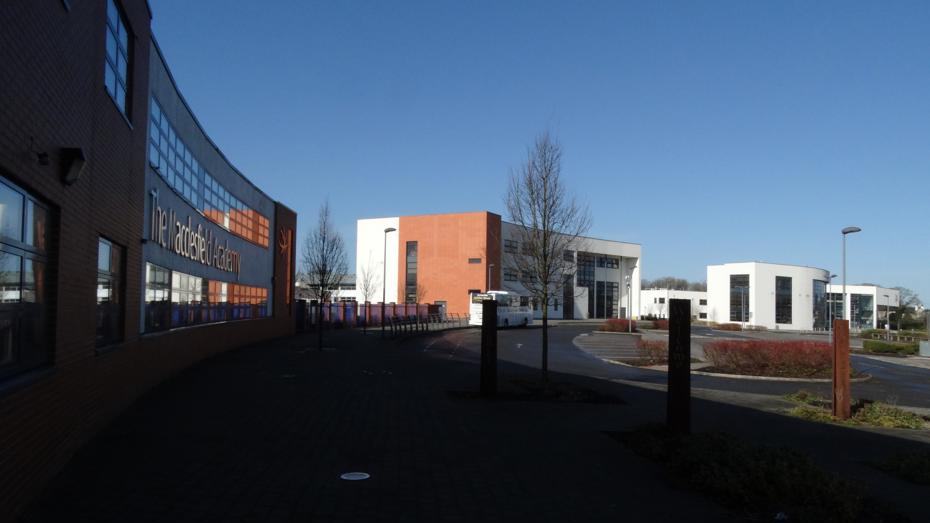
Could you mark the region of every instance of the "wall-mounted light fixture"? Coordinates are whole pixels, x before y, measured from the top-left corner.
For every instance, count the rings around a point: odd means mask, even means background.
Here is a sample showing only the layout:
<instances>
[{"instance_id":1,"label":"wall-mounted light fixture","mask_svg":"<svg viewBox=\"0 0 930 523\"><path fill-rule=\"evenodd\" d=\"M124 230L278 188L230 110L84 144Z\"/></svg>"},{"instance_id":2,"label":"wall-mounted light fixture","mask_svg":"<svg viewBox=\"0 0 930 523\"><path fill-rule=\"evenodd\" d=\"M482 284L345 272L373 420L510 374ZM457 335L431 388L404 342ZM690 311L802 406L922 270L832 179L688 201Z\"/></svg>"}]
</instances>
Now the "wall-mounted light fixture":
<instances>
[{"instance_id":1,"label":"wall-mounted light fixture","mask_svg":"<svg viewBox=\"0 0 930 523\"><path fill-rule=\"evenodd\" d=\"M83 171L86 164L86 157L82 148L78 147L61 148L61 172L62 182L66 185L71 185L78 181Z\"/></svg>"}]
</instances>

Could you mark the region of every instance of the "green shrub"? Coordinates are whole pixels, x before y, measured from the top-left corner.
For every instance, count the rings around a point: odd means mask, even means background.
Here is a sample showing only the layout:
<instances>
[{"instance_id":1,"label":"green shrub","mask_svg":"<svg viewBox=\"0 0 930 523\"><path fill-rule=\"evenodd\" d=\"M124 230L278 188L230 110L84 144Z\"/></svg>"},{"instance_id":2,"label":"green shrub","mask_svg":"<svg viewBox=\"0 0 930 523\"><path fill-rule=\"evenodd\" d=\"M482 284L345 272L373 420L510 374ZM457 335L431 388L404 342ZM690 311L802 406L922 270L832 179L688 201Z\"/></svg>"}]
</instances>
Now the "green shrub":
<instances>
[{"instance_id":1,"label":"green shrub","mask_svg":"<svg viewBox=\"0 0 930 523\"><path fill-rule=\"evenodd\" d=\"M924 427L924 419L917 414L880 402L864 402L854 413L852 417L853 422L865 425L888 428L897 428L920 429Z\"/></svg>"},{"instance_id":2,"label":"green shrub","mask_svg":"<svg viewBox=\"0 0 930 523\"><path fill-rule=\"evenodd\" d=\"M863 349L868 352L872 353L881 354L912 355L917 354L918 350L918 345L914 343L901 343L889 342L878 340L871 340L867 339L863 341Z\"/></svg>"},{"instance_id":3,"label":"green shrub","mask_svg":"<svg viewBox=\"0 0 930 523\"><path fill-rule=\"evenodd\" d=\"M829 407L831 403L829 399L819 396L814 395L814 394L802 389L795 393L789 393L784 396L786 400L796 403L806 405L822 407Z\"/></svg>"},{"instance_id":4,"label":"green shrub","mask_svg":"<svg viewBox=\"0 0 930 523\"><path fill-rule=\"evenodd\" d=\"M676 436L655 425L617 436L635 452L665 464L669 470L682 478L693 488L731 507L748 512L752 521L771 520L772 514L783 512L793 521L839 522L869 520L871 516L861 488L821 469L805 456L791 449L757 446L725 433L711 433Z\"/></svg>"},{"instance_id":5,"label":"green shrub","mask_svg":"<svg viewBox=\"0 0 930 523\"><path fill-rule=\"evenodd\" d=\"M791 409L788 414L807 420L818 422L832 422L888 428L922 429L925 424L924 418L917 414L884 403L867 400L860 400L851 405L851 416L849 420L843 421L833 417L831 401L825 398L819 397L802 390L796 393L786 395L784 398L799 405Z\"/></svg>"},{"instance_id":6,"label":"green shrub","mask_svg":"<svg viewBox=\"0 0 930 523\"><path fill-rule=\"evenodd\" d=\"M875 464L878 468L888 473L910 482L922 485L930 485L930 450L920 450L916 451L897 452L882 462Z\"/></svg>"}]
</instances>

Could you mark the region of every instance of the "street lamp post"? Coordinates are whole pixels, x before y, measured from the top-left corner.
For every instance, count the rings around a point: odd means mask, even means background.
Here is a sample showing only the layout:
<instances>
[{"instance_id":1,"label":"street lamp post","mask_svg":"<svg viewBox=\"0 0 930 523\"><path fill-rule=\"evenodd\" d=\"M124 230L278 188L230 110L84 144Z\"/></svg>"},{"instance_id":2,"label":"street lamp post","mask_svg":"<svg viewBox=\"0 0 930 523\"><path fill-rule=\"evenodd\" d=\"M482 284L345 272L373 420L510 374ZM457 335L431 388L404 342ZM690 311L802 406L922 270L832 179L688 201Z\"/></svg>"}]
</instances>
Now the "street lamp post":
<instances>
[{"instance_id":1,"label":"street lamp post","mask_svg":"<svg viewBox=\"0 0 930 523\"><path fill-rule=\"evenodd\" d=\"M890 340L890 298L888 294L884 294L886 301L886 308L885 329L888 337Z\"/></svg>"},{"instance_id":2,"label":"street lamp post","mask_svg":"<svg viewBox=\"0 0 930 523\"><path fill-rule=\"evenodd\" d=\"M847 318L846 305L846 236L849 234L861 232L861 228L853 226L844 228L841 232L843 237L842 252L843 286L843 296L842 300L844 318Z\"/></svg>"},{"instance_id":3,"label":"street lamp post","mask_svg":"<svg viewBox=\"0 0 930 523\"><path fill-rule=\"evenodd\" d=\"M386 283L387 285L386 276L386 237L389 232L395 232L397 228L389 227L384 229L384 248L383 265L382 292L381 322L381 337L385 338L385 322L386 300Z\"/></svg>"},{"instance_id":4,"label":"street lamp post","mask_svg":"<svg viewBox=\"0 0 930 523\"><path fill-rule=\"evenodd\" d=\"M631 277L629 276L625 276L625 279L627 290L628 305L627 309L628 331L631 335L632 331L632 310L631 281Z\"/></svg>"}]
</instances>

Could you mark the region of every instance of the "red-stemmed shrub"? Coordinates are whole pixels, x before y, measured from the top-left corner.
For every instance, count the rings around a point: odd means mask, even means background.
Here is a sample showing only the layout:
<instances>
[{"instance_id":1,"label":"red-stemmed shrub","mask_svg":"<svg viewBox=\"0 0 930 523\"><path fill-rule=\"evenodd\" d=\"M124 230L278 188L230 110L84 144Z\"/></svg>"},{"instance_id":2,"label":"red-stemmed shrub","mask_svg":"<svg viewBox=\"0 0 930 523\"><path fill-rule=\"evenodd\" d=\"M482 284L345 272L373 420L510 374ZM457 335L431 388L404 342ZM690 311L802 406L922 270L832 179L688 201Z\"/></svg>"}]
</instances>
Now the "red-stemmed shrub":
<instances>
[{"instance_id":1,"label":"red-stemmed shrub","mask_svg":"<svg viewBox=\"0 0 930 523\"><path fill-rule=\"evenodd\" d=\"M663 365L668 364L668 343L664 340L644 340L640 339L637 345L637 348L641 362L645 365Z\"/></svg>"},{"instance_id":2,"label":"red-stemmed shrub","mask_svg":"<svg viewBox=\"0 0 930 523\"><path fill-rule=\"evenodd\" d=\"M734 323L724 323L722 324L718 324L712 327L713 329L725 331L741 331L742 327L738 324Z\"/></svg>"},{"instance_id":3,"label":"red-stemmed shrub","mask_svg":"<svg viewBox=\"0 0 930 523\"><path fill-rule=\"evenodd\" d=\"M830 344L825 342L794 340L721 340L707 343L703 347L705 356L716 371L729 373L768 376L797 377L829 377L832 373L832 349Z\"/></svg>"},{"instance_id":4,"label":"red-stemmed shrub","mask_svg":"<svg viewBox=\"0 0 930 523\"><path fill-rule=\"evenodd\" d=\"M662 330L668 330L669 326L669 320L667 319L657 319L652 321L655 329Z\"/></svg>"},{"instance_id":5,"label":"red-stemmed shrub","mask_svg":"<svg viewBox=\"0 0 930 523\"><path fill-rule=\"evenodd\" d=\"M599 331L614 332L630 332L630 323L632 323L632 331L637 332L636 322L631 320L614 318L616 319L609 319L600 326Z\"/></svg>"}]
</instances>

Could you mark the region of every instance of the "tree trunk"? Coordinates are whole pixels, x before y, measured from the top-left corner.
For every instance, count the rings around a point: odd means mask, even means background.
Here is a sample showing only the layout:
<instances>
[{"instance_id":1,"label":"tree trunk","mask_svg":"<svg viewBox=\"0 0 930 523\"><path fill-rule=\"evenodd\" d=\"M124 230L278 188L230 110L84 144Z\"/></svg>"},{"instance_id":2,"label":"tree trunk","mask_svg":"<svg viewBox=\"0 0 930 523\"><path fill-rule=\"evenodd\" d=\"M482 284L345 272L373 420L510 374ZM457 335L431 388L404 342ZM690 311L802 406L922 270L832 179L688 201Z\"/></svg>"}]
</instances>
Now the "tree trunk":
<instances>
[{"instance_id":1,"label":"tree trunk","mask_svg":"<svg viewBox=\"0 0 930 523\"><path fill-rule=\"evenodd\" d=\"M318 320L317 324L318 330L318 348L319 352L323 350L323 312L322 314L323 302L321 298L318 307Z\"/></svg>"},{"instance_id":2,"label":"tree trunk","mask_svg":"<svg viewBox=\"0 0 930 523\"><path fill-rule=\"evenodd\" d=\"M543 307L542 326L542 362L541 366L542 370L542 380L544 385L548 386L549 379L548 370L548 351L549 347L548 332L548 312L545 300L542 306Z\"/></svg>"}]
</instances>

